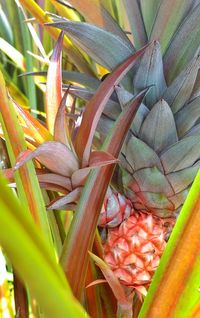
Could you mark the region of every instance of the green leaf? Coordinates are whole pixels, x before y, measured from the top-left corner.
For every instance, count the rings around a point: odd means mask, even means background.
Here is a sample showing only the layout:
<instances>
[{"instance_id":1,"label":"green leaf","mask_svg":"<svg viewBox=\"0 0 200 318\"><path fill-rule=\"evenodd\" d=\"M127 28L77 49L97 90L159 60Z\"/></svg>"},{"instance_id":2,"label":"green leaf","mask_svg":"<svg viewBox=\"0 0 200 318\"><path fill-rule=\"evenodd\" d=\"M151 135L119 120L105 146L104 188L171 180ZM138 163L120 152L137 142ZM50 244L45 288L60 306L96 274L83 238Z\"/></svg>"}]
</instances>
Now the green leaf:
<instances>
[{"instance_id":1,"label":"green leaf","mask_svg":"<svg viewBox=\"0 0 200 318\"><path fill-rule=\"evenodd\" d=\"M68 2L82 14L86 20L86 21L114 34L119 37L130 45L130 42L128 38L124 32L120 27L119 25L113 18L105 8L102 3L101 3L97 0L70 0L66 2Z\"/></svg>"},{"instance_id":2,"label":"green leaf","mask_svg":"<svg viewBox=\"0 0 200 318\"><path fill-rule=\"evenodd\" d=\"M138 318L157 317L167 318L172 317L180 318L197 317L190 315L199 309L199 284L200 260L199 247L200 201L200 171L195 180L176 223L175 227L171 235L168 243L161 259L160 264L156 272Z\"/></svg>"},{"instance_id":3,"label":"green leaf","mask_svg":"<svg viewBox=\"0 0 200 318\"><path fill-rule=\"evenodd\" d=\"M52 239L43 199L36 175L34 167L32 163L28 163L28 164L20 169L20 171L15 174L15 179L17 184L18 194L21 201L31 213L34 220L43 230L49 241L52 245ZM11 102L8 98L4 80L2 75L0 71L0 101L1 99L0 108L0 119L3 130L9 156L12 166L14 166L17 157L20 153L26 149L26 144L23 133L22 129L18 121L16 113L13 106Z\"/></svg>"},{"instance_id":4,"label":"green leaf","mask_svg":"<svg viewBox=\"0 0 200 318\"><path fill-rule=\"evenodd\" d=\"M0 207L1 211L0 220L0 243L11 261L20 278L29 288L31 292L37 300L42 309L47 317L56 317L63 318L76 316L77 317L88 317L83 309L73 296L69 286L65 278L61 269L57 263L46 241L39 230L34 224L26 210L19 204L19 202L12 192L7 186L4 180L0 174L0 185L1 189L0 198Z\"/></svg>"},{"instance_id":5,"label":"green leaf","mask_svg":"<svg viewBox=\"0 0 200 318\"><path fill-rule=\"evenodd\" d=\"M171 41L171 39L183 18L185 14L190 7L191 4L193 0L164 0L166 1L161 1L159 8L151 34L150 40L159 40L162 49L162 53L166 53L165 52L168 47Z\"/></svg>"},{"instance_id":6,"label":"green leaf","mask_svg":"<svg viewBox=\"0 0 200 318\"><path fill-rule=\"evenodd\" d=\"M162 0L140 0L142 15L144 21L146 32L149 39L156 17L157 13L157 12L159 8L161 1Z\"/></svg>"},{"instance_id":7,"label":"green leaf","mask_svg":"<svg viewBox=\"0 0 200 318\"><path fill-rule=\"evenodd\" d=\"M139 2L134 0L124 0L123 3L125 7L126 12L128 17L132 32L133 35L134 45L136 48L137 49L141 48L143 46L147 43L147 39L145 27L143 22L141 10Z\"/></svg>"},{"instance_id":8,"label":"green leaf","mask_svg":"<svg viewBox=\"0 0 200 318\"><path fill-rule=\"evenodd\" d=\"M199 22L200 10L200 4L198 4L193 10L185 19L182 24L177 31L174 36L164 57L165 72L168 83L171 83L174 78L176 77L195 56L199 49L200 26ZM173 65L173 67L170 66Z\"/></svg>"},{"instance_id":9,"label":"green leaf","mask_svg":"<svg viewBox=\"0 0 200 318\"><path fill-rule=\"evenodd\" d=\"M145 105L151 108L161 97L166 88L166 84L164 76L163 67L162 57L159 42L153 41L148 47L145 52L141 59L141 61L134 80L134 87L136 92L141 90L148 86L153 86L145 99Z\"/></svg>"},{"instance_id":10,"label":"green leaf","mask_svg":"<svg viewBox=\"0 0 200 318\"><path fill-rule=\"evenodd\" d=\"M129 44L117 36L93 25L87 23L83 23L70 21L63 19L61 19L53 23L48 23L47 26L53 26L62 30L80 47L90 56L98 63L110 70L112 70L123 61L127 58L134 53L134 49L130 42Z\"/></svg>"}]
</instances>

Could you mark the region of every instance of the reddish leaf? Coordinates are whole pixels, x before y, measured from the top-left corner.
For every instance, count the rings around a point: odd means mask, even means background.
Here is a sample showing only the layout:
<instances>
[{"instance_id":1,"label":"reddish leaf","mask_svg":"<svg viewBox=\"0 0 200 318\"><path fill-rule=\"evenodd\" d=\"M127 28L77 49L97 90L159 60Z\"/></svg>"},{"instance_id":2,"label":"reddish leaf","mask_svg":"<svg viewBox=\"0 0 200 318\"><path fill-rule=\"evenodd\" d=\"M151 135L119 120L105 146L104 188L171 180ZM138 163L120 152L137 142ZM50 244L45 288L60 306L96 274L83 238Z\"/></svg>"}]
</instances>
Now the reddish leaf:
<instances>
[{"instance_id":1,"label":"reddish leaf","mask_svg":"<svg viewBox=\"0 0 200 318\"><path fill-rule=\"evenodd\" d=\"M115 163L117 163L119 160L113 157L114 156L108 153L109 152L99 151L92 151L90 157L89 162L89 166L92 167L104 166L108 164Z\"/></svg>"},{"instance_id":2,"label":"reddish leaf","mask_svg":"<svg viewBox=\"0 0 200 318\"><path fill-rule=\"evenodd\" d=\"M65 114L66 106L66 101L68 96L69 90L69 88L68 88L63 97L59 106L58 112L57 112L55 120L54 129L54 139L55 141L59 141L68 146L69 146L69 136L68 127L66 124L66 118Z\"/></svg>"},{"instance_id":3,"label":"reddish leaf","mask_svg":"<svg viewBox=\"0 0 200 318\"><path fill-rule=\"evenodd\" d=\"M50 184L57 185L61 187L70 191L72 190L71 185L71 181L70 179L63 176L51 173L41 173L43 174L38 174L38 179L40 183L45 183Z\"/></svg>"},{"instance_id":4,"label":"reddish leaf","mask_svg":"<svg viewBox=\"0 0 200 318\"><path fill-rule=\"evenodd\" d=\"M22 166L28 161L34 158L36 158L47 168L52 171L56 173L67 177L71 176L73 172L79 169L79 164L75 156L71 150L66 146L59 142L55 142L51 141L43 144L38 147L35 151L31 152L27 150L21 153L18 158L14 168L15 170Z\"/></svg>"},{"instance_id":5,"label":"reddish leaf","mask_svg":"<svg viewBox=\"0 0 200 318\"><path fill-rule=\"evenodd\" d=\"M62 97L62 72L61 68L62 50L62 44L64 33L65 32L61 32L54 49L50 61L50 63L47 75L46 92L46 108L47 124L50 132L53 134L54 123L55 119Z\"/></svg>"},{"instance_id":6,"label":"reddish leaf","mask_svg":"<svg viewBox=\"0 0 200 318\"><path fill-rule=\"evenodd\" d=\"M88 263L88 250L91 250L100 213L104 198L114 169L114 165L109 165L93 171L92 171L82 192L82 194L67 237L64 243L63 251L61 257L61 263L76 297L80 299L81 297L84 286ZM126 135L129 129L133 119L140 104L148 89L146 89L137 96L130 104L130 105L124 108L112 131L106 141L103 148L113 156L118 157Z\"/></svg>"},{"instance_id":7,"label":"reddish leaf","mask_svg":"<svg viewBox=\"0 0 200 318\"><path fill-rule=\"evenodd\" d=\"M27 111L22 108L15 102L13 102L13 105L18 113L19 119L23 120L27 128L26 133L31 137L39 144L43 143L43 142L52 140L53 138L49 131L36 119Z\"/></svg>"},{"instance_id":8,"label":"reddish leaf","mask_svg":"<svg viewBox=\"0 0 200 318\"><path fill-rule=\"evenodd\" d=\"M117 277L107 264L101 259L92 253L90 251L89 253L91 257L95 262L101 270L103 274L111 288L117 300L119 305L126 307L127 305L127 309L132 310L132 300L129 300L125 293L125 292Z\"/></svg>"},{"instance_id":9,"label":"reddish leaf","mask_svg":"<svg viewBox=\"0 0 200 318\"><path fill-rule=\"evenodd\" d=\"M95 151L91 153L89 165L91 166L84 168L83 168L76 171L72 174L72 179L71 177L72 182L72 186L75 188L79 186L83 186L85 183L86 179L88 175L91 170L92 169L104 166L111 164L117 163L118 159L114 158L113 156L108 153L101 151Z\"/></svg>"},{"instance_id":10,"label":"reddish leaf","mask_svg":"<svg viewBox=\"0 0 200 318\"><path fill-rule=\"evenodd\" d=\"M75 141L75 150L79 157L82 161L83 166L87 166L88 164L91 148L91 146L95 130L101 115L106 104L114 90L114 86L118 84L125 75L133 66L135 62L145 51L146 47L144 47L136 53L130 57L117 67L116 70L111 73L101 84L96 93L88 103L85 111L83 115L82 121L77 133Z\"/></svg>"},{"instance_id":11,"label":"reddish leaf","mask_svg":"<svg viewBox=\"0 0 200 318\"><path fill-rule=\"evenodd\" d=\"M71 191L68 195L60 197L52 201L47 207L48 210L57 209L61 209L65 208L65 206L71 203L74 203L79 199L81 191L81 188L76 188L75 190Z\"/></svg>"}]
</instances>

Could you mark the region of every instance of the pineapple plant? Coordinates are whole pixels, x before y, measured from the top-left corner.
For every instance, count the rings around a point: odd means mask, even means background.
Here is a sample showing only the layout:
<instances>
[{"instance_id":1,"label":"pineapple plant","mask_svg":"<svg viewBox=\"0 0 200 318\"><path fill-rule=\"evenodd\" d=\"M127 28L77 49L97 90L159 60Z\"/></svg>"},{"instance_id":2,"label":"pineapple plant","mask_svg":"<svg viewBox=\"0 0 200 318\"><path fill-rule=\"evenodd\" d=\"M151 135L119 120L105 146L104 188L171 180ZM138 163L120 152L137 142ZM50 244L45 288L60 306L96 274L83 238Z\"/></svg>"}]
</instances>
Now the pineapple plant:
<instances>
[{"instance_id":1,"label":"pineapple plant","mask_svg":"<svg viewBox=\"0 0 200 318\"><path fill-rule=\"evenodd\" d=\"M97 26L83 22L73 22L53 15L55 22L48 25L61 29L96 61L111 72L121 63L143 46L148 43L143 55L115 89L108 102L98 123L98 144L102 142L122 110L127 108L139 92L147 87L151 88L138 110L123 146L120 156L120 160L111 184L114 190L108 190L100 215L99 226L115 227L108 230L108 237L104 247L104 258L124 285L133 287L137 290L148 286L157 267L173 222L173 218L177 217L199 167L200 158L199 145L199 74L200 58L198 54L199 42L198 43L199 27L197 20L200 9L199 1L176 2L173 15L169 12L173 1L123 1L123 4L128 17L133 37L133 43L127 36L108 13L101 2L99 6L110 22L106 25L104 30ZM83 185L90 167L82 163L80 153L76 153L72 163L74 174L81 176L81 181L78 186ZM95 85L90 89L70 86L69 90L72 94L86 100L95 95L94 86L99 82L94 79ZM57 201L51 208L63 208L63 202L68 203L68 197ZM27 156L17 167L33 157L41 156L41 152L35 151L35 153ZM183 50L183 42L191 32L194 42L189 39ZM78 1L67 1L78 10L80 5ZM55 143L52 143L51 153L54 152ZM105 157L114 163L114 158ZM58 168L55 172L62 175ZM87 21L87 12L80 12L86 15ZM165 18L166 24L161 24ZM71 147L70 154L74 153ZM66 188L70 192L72 188ZM77 200L78 196L72 197ZM40 150L45 147L41 145Z\"/></svg>"},{"instance_id":2,"label":"pineapple plant","mask_svg":"<svg viewBox=\"0 0 200 318\"><path fill-rule=\"evenodd\" d=\"M200 137L199 120L200 116L199 77L200 58L198 54L200 29L197 17L200 12L200 1L194 1L141 1L134 1L124 0L121 4L125 10L129 21L132 37L128 37L105 9L103 0L97 6L97 10L101 9L106 19L104 30L98 19L90 25L90 14L82 7L78 1L67 1L85 16L86 22L73 22L56 16L50 25L62 30L92 58L111 72L122 61L146 44L148 45L142 57L116 88L105 108L98 125L98 131L102 142L122 109L126 108L133 99L136 94L146 87L151 86L150 90L138 110L120 154L120 162L117 168L112 182L114 189L120 193L107 194L100 218L100 225L119 226L109 230L108 240L105 244L105 259L118 274L123 284L135 286L141 283L140 275L148 262L149 270L143 281L145 287L149 283L166 243L169 232L163 224L165 218L171 218L169 225L170 229L183 204L200 164L200 154L199 147ZM96 91L87 88L71 87L69 91L73 94L87 101ZM131 212L124 213L124 203L128 201L132 206ZM155 257L150 257L147 250L146 254L144 244ZM133 252L132 245L135 239L137 252ZM119 206L119 198L124 195L123 204ZM137 236L138 228L140 232L144 233L144 237ZM134 268L140 261L139 270ZM138 261L137 253L143 255ZM127 27L126 20L123 25Z\"/></svg>"}]
</instances>

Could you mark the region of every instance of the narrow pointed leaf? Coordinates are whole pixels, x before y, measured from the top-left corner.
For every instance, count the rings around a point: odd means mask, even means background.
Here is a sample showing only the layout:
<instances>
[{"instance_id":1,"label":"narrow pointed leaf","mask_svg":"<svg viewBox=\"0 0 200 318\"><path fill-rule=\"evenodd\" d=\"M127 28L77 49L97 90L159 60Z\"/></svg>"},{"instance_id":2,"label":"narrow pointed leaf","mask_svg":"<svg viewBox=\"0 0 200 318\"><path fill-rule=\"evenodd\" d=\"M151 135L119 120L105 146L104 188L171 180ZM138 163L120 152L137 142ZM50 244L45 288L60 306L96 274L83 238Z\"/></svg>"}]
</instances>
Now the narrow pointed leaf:
<instances>
[{"instance_id":1,"label":"narrow pointed leaf","mask_svg":"<svg viewBox=\"0 0 200 318\"><path fill-rule=\"evenodd\" d=\"M68 96L69 90L69 88L65 93L60 103L58 110L56 114L54 126L54 140L62 143L69 147L70 147L69 142L70 138L70 134L68 130L68 125L66 125L66 112L65 114L66 106L66 101Z\"/></svg>"},{"instance_id":2,"label":"narrow pointed leaf","mask_svg":"<svg viewBox=\"0 0 200 318\"><path fill-rule=\"evenodd\" d=\"M110 154L103 151L93 151L91 154L89 163L89 167L83 168L76 171L72 174L71 180L73 188L75 188L79 186L83 186L84 185L89 173L91 170L96 168L101 167L112 164L117 162L119 161Z\"/></svg>"},{"instance_id":3,"label":"narrow pointed leaf","mask_svg":"<svg viewBox=\"0 0 200 318\"><path fill-rule=\"evenodd\" d=\"M78 204L76 212L72 222L68 236L64 243L63 250L61 257L61 263L73 289L75 295L80 299L82 294L85 280L88 263L88 252L92 247L96 228L105 194L106 194L107 188L114 169L114 165L110 165L105 167L96 169L90 173ZM103 148L103 150L108 152L117 158L123 143L125 137L130 127L133 118L147 90L138 95L129 107L125 108L105 142Z\"/></svg>"},{"instance_id":4,"label":"narrow pointed leaf","mask_svg":"<svg viewBox=\"0 0 200 318\"><path fill-rule=\"evenodd\" d=\"M184 16L186 11L188 10L192 2L192 0L164 0L166 1L161 1L157 14L154 25L152 30L150 39L152 40L156 40L158 39L161 44L162 52L165 52L170 42L173 35L178 27Z\"/></svg>"},{"instance_id":5,"label":"narrow pointed leaf","mask_svg":"<svg viewBox=\"0 0 200 318\"><path fill-rule=\"evenodd\" d=\"M89 251L89 255L101 270L103 274L111 288L116 298L120 304L129 305L130 307L130 302L129 302L124 290L118 279L114 273L104 261L94 254L90 252Z\"/></svg>"},{"instance_id":6,"label":"narrow pointed leaf","mask_svg":"<svg viewBox=\"0 0 200 318\"><path fill-rule=\"evenodd\" d=\"M141 59L140 65L136 74L134 81L134 87L137 92L143 89L148 86L152 86L152 87L145 99L146 106L151 107L161 98L162 94L166 88L165 78L164 77L162 57L160 47L159 41L153 41L148 47L145 52Z\"/></svg>"},{"instance_id":7,"label":"narrow pointed leaf","mask_svg":"<svg viewBox=\"0 0 200 318\"><path fill-rule=\"evenodd\" d=\"M124 0L123 3L125 7L126 12L128 17L131 28L131 29L133 36L134 44L137 50L143 46L147 43L147 39L146 32L142 17L142 13L138 1L130 0Z\"/></svg>"},{"instance_id":8,"label":"narrow pointed leaf","mask_svg":"<svg viewBox=\"0 0 200 318\"><path fill-rule=\"evenodd\" d=\"M36 150L32 152L28 151L24 151L18 158L14 168L15 170L22 166L25 163L30 160L34 158L37 158L45 167L54 172L58 174L60 174L67 177L71 176L72 173L79 168L79 165L77 160L72 151L63 144L59 142L55 142L51 141L53 142L47 142L39 146ZM59 166L58 163L58 157L59 159Z\"/></svg>"},{"instance_id":9,"label":"narrow pointed leaf","mask_svg":"<svg viewBox=\"0 0 200 318\"><path fill-rule=\"evenodd\" d=\"M37 174L39 182L42 183L49 183L58 185L70 191L72 190L71 186L71 182L70 179L63 176L51 173L40 173L42 174Z\"/></svg>"},{"instance_id":10,"label":"narrow pointed leaf","mask_svg":"<svg viewBox=\"0 0 200 318\"><path fill-rule=\"evenodd\" d=\"M81 188L76 188L76 189L72 191L68 194L66 196L60 197L51 202L47 207L49 211L50 210L56 209L59 210L65 208L66 205L68 204L77 202L80 196L81 192Z\"/></svg>"},{"instance_id":11,"label":"narrow pointed leaf","mask_svg":"<svg viewBox=\"0 0 200 318\"><path fill-rule=\"evenodd\" d=\"M55 119L62 97L62 79L61 70L62 48L62 43L64 34L65 33L61 32L51 57L47 75L46 92L46 100L45 107L47 119L47 125L49 130L53 135L53 131Z\"/></svg>"},{"instance_id":12,"label":"narrow pointed leaf","mask_svg":"<svg viewBox=\"0 0 200 318\"><path fill-rule=\"evenodd\" d=\"M19 202L12 192L7 186L1 175L0 180L1 193L0 196L0 210L1 208L0 225L1 229L0 234L0 243L8 256L21 280L26 284L40 306L41 309L45 314L48 317L52 316L62 318L69 317L75 315L77 318L88 317L85 311L75 299L65 278L61 269L57 263L55 257L45 239L38 228L34 224L27 210L19 204Z\"/></svg>"},{"instance_id":13,"label":"narrow pointed leaf","mask_svg":"<svg viewBox=\"0 0 200 318\"><path fill-rule=\"evenodd\" d=\"M72 71L74 72L66 71L62 71L62 76L63 80L70 81L68 82L73 82L92 89L97 89L100 84L100 81L94 77L91 76L83 73ZM21 74L20 76L45 76L47 75L47 71L39 71L37 72L29 72Z\"/></svg>"},{"instance_id":14,"label":"narrow pointed leaf","mask_svg":"<svg viewBox=\"0 0 200 318\"><path fill-rule=\"evenodd\" d=\"M167 77L166 78L168 83L171 83L175 78L195 56L199 49L200 25L198 19L200 12L200 4L198 4L191 13L190 13L176 33L172 40L168 49L164 57L165 73ZM173 68L170 66L173 65Z\"/></svg>"},{"instance_id":15,"label":"narrow pointed leaf","mask_svg":"<svg viewBox=\"0 0 200 318\"><path fill-rule=\"evenodd\" d=\"M97 26L106 30L114 34L119 37L125 41L130 44L130 42L124 32L109 13L104 7L102 3L101 2L100 4L98 0L89 1L91 0L69 0L68 3L69 3L75 8L85 17L86 21Z\"/></svg>"},{"instance_id":16,"label":"narrow pointed leaf","mask_svg":"<svg viewBox=\"0 0 200 318\"><path fill-rule=\"evenodd\" d=\"M79 158L83 158L83 163L87 165L88 159L89 161L90 150L95 130L100 117L102 113L106 103L114 90L114 85L117 85L123 77L130 69L134 64L137 59L144 53L145 47L130 57L124 62L111 74L103 81L99 88L94 96L87 105L85 112L84 112L82 121L76 137L75 144L75 148ZM83 135L84 137L84 143L83 140Z\"/></svg>"},{"instance_id":17,"label":"narrow pointed leaf","mask_svg":"<svg viewBox=\"0 0 200 318\"><path fill-rule=\"evenodd\" d=\"M156 18L157 13L161 2L161 0L140 0L142 15L145 27L148 38L149 38L151 33L154 22Z\"/></svg>"},{"instance_id":18,"label":"narrow pointed leaf","mask_svg":"<svg viewBox=\"0 0 200 318\"><path fill-rule=\"evenodd\" d=\"M174 113L175 113L184 106L184 104L188 102L194 86L198 71L200 64L200 56L196 56L190 63L172 83L166 90L164 93L163 97L167 102L170 106L173 112Z\"/></svg>"},{"instance_id":19,"label":"narrow pointed leaf","mask_svg":"<svg viewBox=\"0 0 200 318\"><path fill-rule=\"evenodd\" d=\"M155 104L150 112L145 119L143 123L139 134L141 139L147 143L150 146L158 153L170 146L174 143L178 141L176 129L176 125L175 123L173 114L168 104L162 99Z\"/></svg>"},{"instance_id":20,"label":"narrow pointed leaf","mask_svg":"<svg viewBox=\"0 0 200 318\"><path fill-rule=\"evenodd\" d=\"M112 70L123 61L127 58L134 53L134 49L131 44L129 44L113 34L106 31L95 26L90 24L70 21L63 19L59 21L47 25L56 27L66 32L67 35L90 56L98 63L110 70Z\"/></svg>"},{"instance_id":21,"label":"narrow pointed leaf","mask_svg":"<svg viewBox=\"0 0 200 318\"><path fill-rule=\"evenodd\" d=\"M24 205L31 214L35 222L41 227L45 234L50 244L52 244L52 239L49 224L47 219L46 212L42 195L35 172L34 167L32 163L28 163L27 165L21 168L19 172L15 173L15 180L17 185L18 193L20 199ZM1 126L2 126L10 161L12 166L14 166L17 157L20 153L26 149L26 144L23 133L22 129L18 121L16 113L12 103L8 98L4 80L1 71L0 74L0 116Z\"/></svg>"}]
</instances>

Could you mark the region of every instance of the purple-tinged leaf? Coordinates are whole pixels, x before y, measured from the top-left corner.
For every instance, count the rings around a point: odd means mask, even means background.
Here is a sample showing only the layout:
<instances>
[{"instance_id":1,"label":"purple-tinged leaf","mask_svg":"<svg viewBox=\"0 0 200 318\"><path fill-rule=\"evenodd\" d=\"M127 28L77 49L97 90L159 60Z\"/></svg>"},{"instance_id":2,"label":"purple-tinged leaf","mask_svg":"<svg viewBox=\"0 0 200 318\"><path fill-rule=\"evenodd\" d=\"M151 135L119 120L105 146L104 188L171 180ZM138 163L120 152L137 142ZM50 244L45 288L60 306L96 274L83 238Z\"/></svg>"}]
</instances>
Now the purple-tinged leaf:
<instances>
[{"instance_id":1,"label":"purple-tinged leaf","mask_svg":"<svg viewBox=\"0 0 200 318\"><path fill-rule=\"evenodd\" d=\"M46 92L46 104L45 104L47 120L47 124L50 132L53 134L53 131L55 119L62 97L62 73L61 69L62 49L62 44L64 33L62 31L58 39L52 55L50 61L50 63L47 75Z\"/></svg>"},{"instance_id":2,"label":"purple-tinged leaf","mask_svg":"<svg viewBox=\"0 0 200 318\"><path fill-rule=\"evenodd\" d=\"M71 179L73 188L75 188L79 186L83 186L90 171L93 169L111 164L117 163L119 161L111 155L110 154L103 151L93 151L91 154L89 163L89 167L83 168L78 170L73 173Z\"/></svg>"},{"instance_id":3,"label":"purple-tinged leaf","mask_svg":"<svg viewBox=\"0 0 200 318\"><path fill-rule=\"evenodd\" d=\"M43 164L47 168L57 174L68 177L72 175L73 172L79 169L79 165L78 161L72 151L66 146L59 142L55 142L51 141L43 144L38 147L35 151L31 152L28 150L22 152L18 158L14 168L15 170L22 166L28 161L34 158L37 158L39 162Z\"/></svg>"},{"instance_id":4,"label":"purple-tinged leaf","mask_svg":"<svg viewBox=\"0 0 200 318\"><path fill-rule=\"evenodd\" d=\"M71 204L73 204L78 201L79 198L81 193L81 188L76 188L76 189L72 191L68 194L65 196L60 197L54 200L49 204L47 205L47 209L49 210L58 209L56 210L63 209L64 209L66 205L73 203Z\"/></svg>"},{"instance_id":5,"label":"purple-tinged leaf","mask_svg":"<svg viewBox=\"0 0 200 318\"><path fill-rule=\"evenodd\" d=\"M89 255L101 270L103 274L111 288L116 298L120 304L129 305L130 307L130 303L128 300L124 290L119 280L112 270L110 269L109 265L93 253L89 252ZM132 308L132 303L131 306Z\"/></svg>"},{"instance_id":6,"label":"purple-tinged leaf","mask_svg":"<svg viewBox=\"0 0 200 318\"><path fill-rule=\"evenodd\" d=\"M66 124L66 113L65 115L66 107L66 101L68 96L69 90L69 88L68 88L63 97L59 106L56 116L54 126L54 140L57 141L58 141L70 147L69 143L70 137L69 130L68 132L68 127Z\"/></svg>"},{"instance_id":7,"label":"purple-tinged leaf","mask_svg":"<svg viewBox=\"0 0 200 318\"><path fill-rule=\"evenodd\" d=\"M52 184L57 185L66 189L69 191L73 190L72 189L71 185L71 181L70 178L69 178L59 175L51 173L43 173L41 174L37 174L39 182L42 183L48 183Z\"/></svg>"},{"instance_id":8,"label":"purple-tinged leaf","mask_svg":"<svg viewBox=\"0 0 200 318\"><path fill-rule=\"evenodd\" d=\"M91 24L80 22L67 20L62 18L59 19L55 18L56 22L52 23L48 23L45 25L53 27L58 28L64 31L73 41L99 64L105 67L110 70L112 70L124 60L133 54L135 50L131 42L124 41L124 40L117 36Z\"/></svg>"},{"instance_id":9,"label":"purple-tinged leaf","mask_svg":"<svg viewBox=\"0 0 200 318\"><path fill-rule=\"evenodd\" d=\"M114 90L114 86L118 84L123 77L131 68L134 64L137 59L144 53L146 47L144 47L116 68L116 70L107 77L101 84L93 98L89 102L83 115L82 121L77 133L75 141L75 146L76 152L82 161L83 166L87 166L88 164L91 148L92 141L100 117L103 111L106 104Z\"/></svg>"},{"instance_id":10,"label":"purple-tinged leaf","mask_svg":"<svg viewBox=\"0 0 200 318\"><path fill-rule=\"evenodd\" d=\"M112 17L109 13L104 7L100 1L96 0L90 1L92 0L70 0L66 2L68 2L82 14L86 20L88 22L104 29L114 34L119 37L130 45L130 42L128 38L124 32ZM65 4L65 1L58 1L61 3Z\"/></svg>"},{"instance_id":11,"label":"purple-tinged leaf","mask_svg":"<svg viewBox=\"0 0 200 318\"><path fill-rule=\"evenodd\" d=\"M67 237L64 243L63 250L61 257L61 263L76 297L80 299L83 291L86 275L88 263L88 250L91 250L95 235L95 232L105 195L112 175L114 170L114 165L108 165L108 166L96 169L91 172L84 187ZM147 89L136 96L132 103L123 109L122 113L116 122L115 125L105 141L103 148L104 151L108 152L117 158L118 157L126 135L138 108L148 89Z\"/></svg>"}]
</instances>

